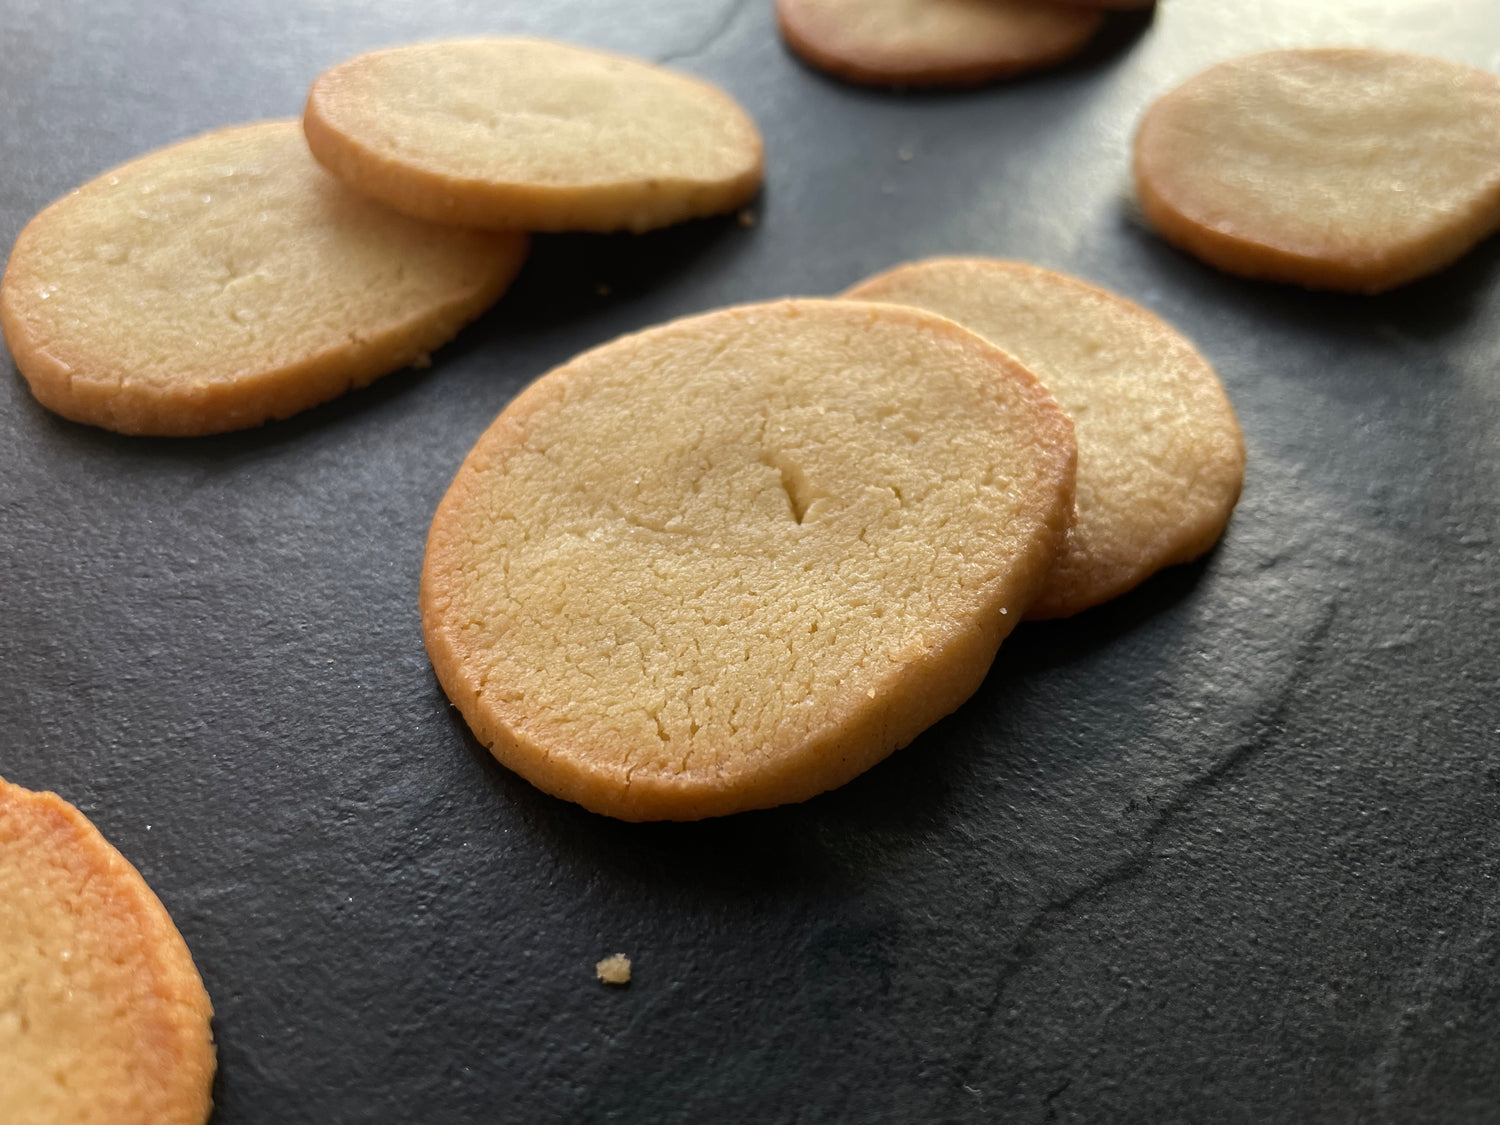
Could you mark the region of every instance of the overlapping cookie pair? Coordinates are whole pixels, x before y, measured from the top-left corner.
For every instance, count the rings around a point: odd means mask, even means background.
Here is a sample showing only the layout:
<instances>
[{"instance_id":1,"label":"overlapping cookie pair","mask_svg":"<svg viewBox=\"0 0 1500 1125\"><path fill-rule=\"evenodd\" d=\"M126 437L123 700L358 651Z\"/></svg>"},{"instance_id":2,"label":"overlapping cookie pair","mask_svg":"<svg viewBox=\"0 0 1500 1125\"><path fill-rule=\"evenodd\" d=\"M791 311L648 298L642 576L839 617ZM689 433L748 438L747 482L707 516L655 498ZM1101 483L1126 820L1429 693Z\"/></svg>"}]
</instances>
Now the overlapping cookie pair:
<instances>
[{"instance_id":1,"label":"overlapping cookie pair","mask_svg":"<svg viewBox=\"0 0 1500 1125\"><path fill-rule=\"evenodd\" d=\"M94 180L45 209L20 233L0 285L0 327L18 367L41 403L70 418L133 434L192 435L243 428L300 411L425 357L501 296L523 264L529 231L641 230L740 206L759 190L763 144L752 120L730 97L703 81L619 56L541 41L499 39L428 44L363 55L323 74L312 87L303 121L264 122L208 134L142 157Z\"/></svg>"},{"instance_id":2,"label":"overlapping cookie pair","mask_svg":"<svg viewBox=\"0 0 1500 1125\"><path fill-rule=\"evenodd\" d=\"M981 683L1003 639L1022 618L1070 615L1127 590L1161 567L1198 557L1218 539L1240 494L1245 451L1234 413L1212 369L1184 339L1146 310L1070 278L1017 263L958 259L916 263L862 283L839 300L797 300L727 309L640 332L584 354L534 383L500 415L466 459L431 525L421 596L427 650L447 694L498 759L547 791L624 820L695 819L804 799L848 781L960 705Z\"/></svg>"}]
</instances>

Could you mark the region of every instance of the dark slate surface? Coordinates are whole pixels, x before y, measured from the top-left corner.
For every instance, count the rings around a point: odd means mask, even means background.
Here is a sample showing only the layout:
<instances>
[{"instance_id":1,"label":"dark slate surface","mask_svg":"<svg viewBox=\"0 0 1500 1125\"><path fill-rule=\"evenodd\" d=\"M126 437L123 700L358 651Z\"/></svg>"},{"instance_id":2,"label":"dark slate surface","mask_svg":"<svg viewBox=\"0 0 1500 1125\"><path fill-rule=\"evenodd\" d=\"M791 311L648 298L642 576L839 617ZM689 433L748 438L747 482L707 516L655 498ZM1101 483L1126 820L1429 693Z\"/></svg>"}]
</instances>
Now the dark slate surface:
<instances>
[{"instance_id":1,"label":"dark slate surface","mask_svg":"<svg viewBox=\"0 0 1500 1125\"><path fill-rule=\"evenodd\" d=\"M317 71L362 49L419 38L497 31L551 34L676 62L741 97L767 133L771 176L755 228L714 220L640 239L546 238L512 296L435 358L437 362L280 425L206 441L133 440L63 422L38 407L7 363L0 385L0 773L78 803L157 888L192 946L217 1008L219 1122L948 1121L1480 1121L1500 1119L1500 693L1496 689L1500 242L1492 241L1446 274L1377 300L1315 295L1224 278L1165 247L1135 224L1122 200L1130 132L1150 98L1216 59L1267 45L1365 41L1431 51L1500 71L1500 11L1493 0L1266 0L1250 5L1168 0L1153 20L1121 19L1082 63L1004 87L953 96L901 97L848 89L803 70L778 46L766 0L422 1L0 0L0 241L56 195L134 154L224 123L294 113ZM416 591L427 520L465 450L523 384L574 353L623 331L728 302L831 291L910 256L959 251L1022 257L1097 280L1179 323L1217 365L1241 415L1251 456L1245 497L1216 553L1082 619L1019 630L969 705L854 785L801 806L693 826L623 826L546 797L493 764L443 699L420 644ZM627 991L595 984L592 962L619 949L636 960Z\"/></svg>"}]
</instances>

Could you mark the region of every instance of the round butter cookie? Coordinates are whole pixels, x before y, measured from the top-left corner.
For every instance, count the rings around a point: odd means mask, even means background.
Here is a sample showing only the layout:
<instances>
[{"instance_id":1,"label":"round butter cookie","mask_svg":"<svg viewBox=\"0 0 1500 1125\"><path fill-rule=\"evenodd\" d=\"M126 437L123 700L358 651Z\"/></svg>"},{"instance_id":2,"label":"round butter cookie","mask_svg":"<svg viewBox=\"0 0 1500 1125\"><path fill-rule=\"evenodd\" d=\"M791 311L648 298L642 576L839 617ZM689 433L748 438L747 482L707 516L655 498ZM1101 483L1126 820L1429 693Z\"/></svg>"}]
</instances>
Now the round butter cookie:
<instances>
[{"instance_id":1,"label":"round butter cookie","mask_svg":"<svg viewBox=\"0 0 1500 1125\"><path fill-rule=\"evenodd\" d=\"M1043 0L777 0L777 16L783 39L807 63L838 78L861 84L918 87L964 86L1000 79L1058 63L1080 51L1103 23L1101 12L1047 3Z\"/></svg>"},{"instance_id":2,"label":"round butter cookie","mask_svg":"<svg viewBox=\"0 0 1500 1125\"><path fill-rule=\"evenodd\" d=\"M1420 55L1364 48L1271 51L1221 63L1158 100L1146 113L1136 136L1134 166L1137 194L1146 218L1166 240L1229 273L1311 287L1375 294L1443 268L1500 227L1500 77L1467 66Z\"/></svg>"},{"instance_id":3,"label":"round butter cookie","mask_svg":"<svg viewBox=\"0 0 1500 1125\"><path fill-rule=\"evenodd\" d=\"M76 809L51 793L34 793L0 780L0 1120L9 1125L202 1125L210 1115L215 1053L210 1027L211 1005L186 946L167 913L139 874Z\"/></svg>"},{"instance_id":4,"label":"round butter cookie","mask_svg":"<svg viewBox=\"0 0 1500 1125\"><path fill-rule=\"evenodd\" d=\"M979 685L1000 644L1042 585L1071 518L1075 451L1070 422L1045 389L1012 358L956 324L919 310L859 303L803 300L727 309L658 327L591 350L538 380L501 414L464 461L432 524L420 591L425 640L441 685L494 756L544 790L623 820L694 819L805 799L854 778L963 702Z\"/></svg>"},{"instance_id":5,"label":"round butter cookie","mask_svg":"<svg viewBox=\"0 0 1500 1125\"><path fill-rule=\"evenodd\" d=\"M1118 596L1165 566L1190 561L1207 551L1222 533L1241 491L1245 461L1243 437L1220 381L1204 358L1171 327L1139 306L1073 278L1022 263L979 259L939 259L902 266L855 286L845 297L910 305L945 315L1005 349L1043 382L1073 419L1077 439L1076 517L1052 573L1029 613L1034 619L1067 616Z\"/></svg>"},{"instance_id":6,"label":"round butter cookie","mask_svg":"<svg viewBox=\"0 0 1500 1125\"><path fill-rule=\"evenodd\" d=\"M258 123L211 133L147 155L98 178L46 208L20 233L0 286L0 327L17 365L39 401L67 418L131 434L198 435L249 427L298 412L413 362L420 362L502 294L525 258L524 237L452 230L397 215L346 188L311 159L296 121Z\"/></svg>"},{"instance_id":7,"label":"round butter cookie","mask_svg":"<svg viewBox=\"0 0 1500 1125\"><path fill-rule=\"evenodd\" d=\"M331 68L313 83L303 118L308 142L316 158L354 188L407 214L430 220L485 228L542 231L642 231L738 208L758 192L763 176L763 143L754 122L732 98L709 83L634 59L558 43L524 39L473 39L422 44L372 52Z\"/></svg>"}]
</instances>

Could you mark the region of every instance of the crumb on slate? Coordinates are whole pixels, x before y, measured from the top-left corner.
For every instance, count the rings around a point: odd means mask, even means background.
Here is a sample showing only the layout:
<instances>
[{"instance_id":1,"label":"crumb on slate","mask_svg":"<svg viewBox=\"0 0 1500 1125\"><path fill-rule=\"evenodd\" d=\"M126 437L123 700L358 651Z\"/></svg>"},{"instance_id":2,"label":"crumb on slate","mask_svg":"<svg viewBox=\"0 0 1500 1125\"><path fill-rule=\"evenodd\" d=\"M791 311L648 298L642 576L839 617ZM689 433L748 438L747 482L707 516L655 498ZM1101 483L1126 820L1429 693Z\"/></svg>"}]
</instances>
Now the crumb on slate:
<instances>
[{"instance_id":1,"label":"crumb on slate","mask_svg":"<svg viewBox=\"0 0 1500 1125\"><path fill-rule=\"evenodd\" d=\"M737 220L740 226L746 228L750 228L756 226L757 218L754 212L747 208L739 211L737 215Z\"/></svg>"},{"instance_id":2,"label":"crumb on slate","mask_svg":"<svg viewBox=\"0 0 1500 1125\"><path fill-rule=\"evenodd\" d=\"M596 965L596 973L599 980L607 985L622 986L627 985L631 978L631 961L626 955L618 953L599 961Z\"/></svg>"}]
</instances>

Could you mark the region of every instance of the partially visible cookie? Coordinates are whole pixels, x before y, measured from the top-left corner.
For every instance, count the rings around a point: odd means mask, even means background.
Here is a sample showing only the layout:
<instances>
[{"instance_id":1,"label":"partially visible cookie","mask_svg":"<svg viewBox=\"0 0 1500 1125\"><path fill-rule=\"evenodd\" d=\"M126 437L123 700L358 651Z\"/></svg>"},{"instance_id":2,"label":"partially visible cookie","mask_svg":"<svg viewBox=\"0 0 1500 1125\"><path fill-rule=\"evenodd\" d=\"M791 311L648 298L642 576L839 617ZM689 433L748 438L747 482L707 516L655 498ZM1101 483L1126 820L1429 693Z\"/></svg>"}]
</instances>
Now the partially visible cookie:
<instances>
[{"instance_id":1,"label":"partially visible cookie","mask_svg":"<svg viewBox=\"0 0 1500 1125\"><path fill-rule=\"evenodd\" d=\"M293 414L418 360L451 337L503 293L525 258L525 237L454 230L400 216L347 189L311 159L296 121L245 125L209 134L151 153L92 181L43 210L19 235L0 285L0 327L17 366L42 404L69 418L132 434L194 435L244 428Z\"/></svg>"},{"instance_id":2,"label":"partially visible cookie","mask_svg":"<svg viewBox=\"0 0 1500 1125\"><path fill-rule=\"evenodd\" d=\"M1221 63L1158 100L1144 116L1135 143L1135 186L1144 215L1165 239L1227 272L1310 287L1375 293L1443 268L1500 227L1500 77L1443 59L1369 48L1276 50Z\"/></svg>"},{"instance_id":3,"label":"partially visible cookie","mask_svg":"<svg viewBox=\"0 0 1500 1125\"><path fill-rule=\"evenodd\" d=\"M970 85L1012 76L1059 63L1081 50L1103 22L1101 12L1048 3L1044 0L777 0L777 17L784 40L793 51L812 66L848 81L870 85L928 87Z\"/></svg>"},{"instance_id":4,"label":"partially visible cookie","mask_svg":"<svg viewBox=\"0 0 1500 1125\"><path fill-rule=\"evenodd\" d=\"M210 1002L187 948L167 912L138 873L75 808L51 793L34 793L0 780L0 1120L9 1125L201 1125L209 1117L215 1061Z\"/></svg>"},{"instance_id":5,"label":"partially visible cookie","mask_svg":"<svg viewBox=\"0 0 1500 1125\"><path fill-rule=\"evenodd\" d=\"M1157 0L1045 0L1045 2L1066 6L1105 10L1110 11L1139 11L1154 7Z\"/></svg>"},{"instance_id":6,"label":"partially visible cookie","mask_svg":"<svg viewBox=\"0 0 1500 1125\"><path fill-rule=\"evenodd\" d=\"M910 304L948 316L1005 349L1042 380L1073 419L1078 443L1077 517L1046 586L1030 609L1031 618L1065 617L1117 596L1165 566L1190 561L1208 550L1221 534L1240 495L1245 461L1244 443L1234 412L1213 369L1173 328L1139 306L1076 279L1022 263L981 259L939 259L902 266L853 287L845 297Z\"/></svg>"},{"instance_id":7,"label":"partially visible cookie","mask_svg":"<svg viewBox=\"0 0 1500 1125\"><path fill-rule=\"evenodd\" d=\"M640 231L738 208L758 192L763 172L763 143L754 122L732 98L708 82L619 55L557 43L524 39L471 39L400 47L361 55L321 74L312 86L303 118L308 142L316 157L355 189L419 218L486 228L543 231Z\"/></svg>"},{"instance_id":8,"label":"partially visible cookie","mask_svg":"<svg viewBox=\"0 0 1500 1125\"><path fill-rule=\"evenodd\" d=\"M801 800L848 781L960 705L979 685L1001 642L1041 588L1071 518L1075 453L1070 422L1035 378L1003 352L952 322L919 310L859 303L802 300L722 310L630 335L580 356L537 381L502 413L466 458L431 525L420 593L424 635L439 680L478 738L503 763L546 791L623 820L694 819Z\"/></svg>"}]
</instances>

